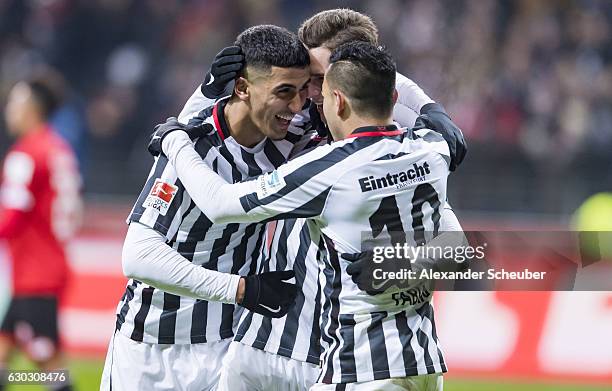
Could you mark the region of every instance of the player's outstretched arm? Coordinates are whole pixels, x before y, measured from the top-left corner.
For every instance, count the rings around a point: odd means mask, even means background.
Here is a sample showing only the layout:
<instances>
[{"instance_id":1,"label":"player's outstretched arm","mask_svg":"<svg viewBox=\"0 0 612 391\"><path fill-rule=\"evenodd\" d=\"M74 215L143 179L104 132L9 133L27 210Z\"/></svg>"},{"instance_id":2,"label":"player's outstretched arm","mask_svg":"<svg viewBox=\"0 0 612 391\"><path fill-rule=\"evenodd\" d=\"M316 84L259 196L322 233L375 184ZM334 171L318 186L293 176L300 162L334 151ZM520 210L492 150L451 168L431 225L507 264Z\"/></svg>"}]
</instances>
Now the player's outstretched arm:
<instances>
[{"instance_id":1,"label":"player's outstretched arm","mask_svg":"<svg viewBox=\"0 0 612 391\"><path fill-rule=\"evenodd\" d=\"M396 105L394 109L394 118L401 126L411 128L414 126L431 129L441 134L448 144L451 154L451 159L450 170L455 171L457 167L461 164L467 152L467 145L461 130L452 120L442 105L438 104L433 100L415 83L403 75L398 73L397 75L396 90L398 95Z\"/></svg>"},{"instance_id":2,"label":"player's outstretched arm","mask_svg":"<svg viewBox=\"0 0 612 391\"><path fill-rule=\"evenodd\" d=\"M317 162L318 158L331 150L325 146L321 147L282 166L272 173L261 175L257 179L240 183L230 184L220 177L204 162L196 151L190 137L197 137L197 130L201 129L203 133L207 133L206 124L196 128L191 128L179 123L176 119L171 118L165 123L157 126L151 138L148 150L152 153L164 153L176 171L179 178L193 201L213 223L248 222L258 222L296 217L311 217L319 215L323 209L329 189L347 168L349 159L344 159L340 165L331 160ZM327 175L317 175L325 170Z\"/></svg>"},{"instance_id":3,"label":"player's outstretched arm","mask_svg":"<svg viewBox=\"0 0 612 391\"><path fill-rule=\"evenodd\" d=\"M182 256L175 250L166 244L166 239L162 234L138 222L132 222L129 227L123 247L122 260L123 271L126 277L138 280L173 294L204 300L215 301L235 304L240 276L228 274L206 269L194 264Z\"/></svg>"},{"instance_id":4,"label":"player's outstretched arm","mask_svg":"<svg viewBox=\"0 0 612 391\"><path fill-rule=\"evenodd\" d=\"M252 311L271 317L280 317L285 315L295 300L297 289L295 285L286 281L294 277L293 271L283 272L270 272L244 277L206 269L189 261L165 243L165 237L158 232L140 223L131 222L123 248L122 261L124 274L129 278L133 278L170 293L202 300L213 301L240 305Z\"/></svg>"}]
</instances>

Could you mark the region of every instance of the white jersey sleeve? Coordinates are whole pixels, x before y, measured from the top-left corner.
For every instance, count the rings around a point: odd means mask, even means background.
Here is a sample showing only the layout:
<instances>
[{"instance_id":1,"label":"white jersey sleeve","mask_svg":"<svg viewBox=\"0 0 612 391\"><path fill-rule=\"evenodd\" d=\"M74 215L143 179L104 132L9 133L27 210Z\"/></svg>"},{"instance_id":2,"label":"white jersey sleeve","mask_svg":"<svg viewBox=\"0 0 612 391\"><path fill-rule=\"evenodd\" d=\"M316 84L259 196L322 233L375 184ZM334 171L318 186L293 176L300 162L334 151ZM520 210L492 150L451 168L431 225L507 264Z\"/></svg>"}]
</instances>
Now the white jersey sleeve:
<instances>
[{"instance_id":1,"label":"white jersey sleeve","mask_svg":"<svg viewBox=\"0 0 612 391\"><path fill-rule=\"evenodd\" d=\"M163 235L150 228L136 222L130 224L123 248L122 260L123 270L126 277L135 279L172 294L204 300L234 304L240 276L206 269L189 261L168 245Z\"/></svg>"},{"instance_id":2,"label":"white jersey sleeve","mask_svg":"<svg viewBox=\"0 0 612 391\"><path fill-rule=\"evenodd\" d=\"M334 147L322 146L279 167L276 171L262 175L254 180L234 184L230 184L221 178L204 163L193 148L193 144L185 132L173 132L166 137L163 144L164 152L173 166L192 199L213 223L234 222L253 222L294 217L312 217L320 214L324 205L326 192L343 171L343 165L321 159ZM326 175L313 175L324 171Z\"/></svg>"}]
</instances>

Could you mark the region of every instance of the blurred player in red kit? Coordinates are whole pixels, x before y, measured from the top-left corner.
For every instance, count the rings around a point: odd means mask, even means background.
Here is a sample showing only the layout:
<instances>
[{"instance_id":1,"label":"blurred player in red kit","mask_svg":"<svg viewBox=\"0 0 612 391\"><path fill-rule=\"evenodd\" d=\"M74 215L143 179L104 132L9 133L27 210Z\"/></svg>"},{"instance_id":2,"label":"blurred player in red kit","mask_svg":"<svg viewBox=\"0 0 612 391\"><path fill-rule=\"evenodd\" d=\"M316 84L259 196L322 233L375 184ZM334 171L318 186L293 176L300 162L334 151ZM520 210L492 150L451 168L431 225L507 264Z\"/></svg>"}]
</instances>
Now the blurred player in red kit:
<instances>
[{"instance_id":1,"label":"blurred player in red kit","mask_svg":"<svg viewBox=\"0 0 612 391\"><path fill-rule=\"evenodd\" d=\"M39 77L17 83L10 92L5 111L5 119L10 135L17 138L17 142L11 147L4 161L0 191L0 239L7 244L12 262L12 297L9 308L0 326L0 370L7 365L13 348L17 347L42 370L60 369L65 365L60 351L58 327L58 303L67 284L69 272L65 251L65 243L74 233L80 220L82 205L80 194L81 181L74 153L63 139L55 133L48 123L48 119L60 102L61 90L49 73ZM71 390L69 384L55 390Z\"/></svg>"}]
</instances>

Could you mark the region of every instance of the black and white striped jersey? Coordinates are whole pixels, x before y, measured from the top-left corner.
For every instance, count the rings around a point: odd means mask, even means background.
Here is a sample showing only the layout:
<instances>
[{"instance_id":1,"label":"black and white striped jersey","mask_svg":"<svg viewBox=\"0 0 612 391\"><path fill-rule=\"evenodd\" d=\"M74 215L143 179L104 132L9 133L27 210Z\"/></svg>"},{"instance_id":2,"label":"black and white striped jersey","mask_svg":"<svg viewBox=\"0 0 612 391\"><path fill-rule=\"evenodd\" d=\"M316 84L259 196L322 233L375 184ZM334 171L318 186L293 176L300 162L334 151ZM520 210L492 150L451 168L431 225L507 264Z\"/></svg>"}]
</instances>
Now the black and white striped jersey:
<instances>
[{"instance_id":1,"label":"black and white striped jersey","mask_svg":"<svg viewBox=\"0 0 612 391\"><path fill-rule=\"evenodd\" d=\"M320 285L322 289L321 327L323 350L320 383L345 383L444 372L446 368L436 333L430 292L423 290L409 296L416 299L398 300L392 292L372 296L360 290L345 271L348 262L339 256L343 253L354 253L362 250L362 232L370 232L375 237L391 228L414 233L416 242L439 228L440 212L446 198L446 180L448 175L449 149L442 136L432 131L420 130L416 139L411 132L391 126L358 128L348 139L318 148L285 164L273 173L233 188L234 198L225 195L219 210L227 214L216 218L222 220L253 221L308 217L309 233L319 252L325 254L320 263Z\"/></svg>"},{"instance_id":2,"label":"black and white striped jersey","mask_svg":"<svg viewBox=\"0 0 612 391\"><path fill-rule=\"evenodd\" d=\"M289 219L268 223L273 229L272 237L268 236L259 261L259 271L294 270L296 283L300 287L295 304L285 317L272 319L249 311L243 311L236 333L235 341L275 354L318 365L320 361L321 348L320 343L320 322L321 304L317 260L323 256L325 249L321 247L322 241L312 237L305 219Z\"/></svg>"},{"instance_id":3,"label":"black and white striped jersey","mask_svg":"<svg viewBox=\"0 0 612 391\"><path fill-rule=\"evenodd\" d=\"M164 156L156 159L145 185L128 218L128 222L138 222L154 229L166 236L167 244L193 263L211 270L243 275L255 272L256 262L250 262L259 256L264 237L265 224L213 224L197 207L177 177L175 170ZM125 335L136 341L165 344L178 344L201 343L233 337L241 307L233 305L200 300L174 295L135 280L129 280L125 293L117 309L116 327ZM189 121L193 124L204 121L213 125L214 131L206 137L198 139L194 147L205 163L227 181L238 182L273 170L286 161L294 146L301 138L305 129L292 126L286 138L278 141L265 139L253 148L241 147L230 135L223 114L223 108L228 100L224 99L203 110Z\"/></svg>"}]
</instances>

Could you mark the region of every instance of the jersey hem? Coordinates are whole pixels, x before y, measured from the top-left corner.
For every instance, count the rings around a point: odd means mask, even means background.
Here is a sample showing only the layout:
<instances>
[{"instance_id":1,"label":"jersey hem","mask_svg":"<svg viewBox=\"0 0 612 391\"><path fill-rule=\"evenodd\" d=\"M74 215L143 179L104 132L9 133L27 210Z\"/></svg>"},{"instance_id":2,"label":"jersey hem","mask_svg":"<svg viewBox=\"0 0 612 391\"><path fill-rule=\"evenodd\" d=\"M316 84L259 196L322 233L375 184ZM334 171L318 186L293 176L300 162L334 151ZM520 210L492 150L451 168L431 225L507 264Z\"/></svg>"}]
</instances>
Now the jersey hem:
<instances>
[{"instance_id":1,"label":"jersey hem","mask_svg":"<svg viewBox=\"0 0 612 391\"><path fill-rule=\"evenodd\" d=\"M311 355L307 353L302 354L301 357L295 357L296 350L291 350L287 348L282 347L277 344L271 346L267 345L267 341L257 340L257 339L249 343L243 341L245 340L237 340L235 341L259 350L265 351L269 353L279 355L287 358L296 360L301 362L305 362L319 366L320 362L320 358ZM246 336L243 334L236 334L236 337L244 338ZM263 348L259 346L254 346L254 344L261 344L265 347ZM304 355L307 359L303 359ZM299 355L299 352L296 353Z\"/></svg>"}]
</instances>

